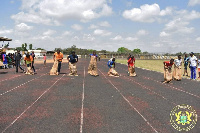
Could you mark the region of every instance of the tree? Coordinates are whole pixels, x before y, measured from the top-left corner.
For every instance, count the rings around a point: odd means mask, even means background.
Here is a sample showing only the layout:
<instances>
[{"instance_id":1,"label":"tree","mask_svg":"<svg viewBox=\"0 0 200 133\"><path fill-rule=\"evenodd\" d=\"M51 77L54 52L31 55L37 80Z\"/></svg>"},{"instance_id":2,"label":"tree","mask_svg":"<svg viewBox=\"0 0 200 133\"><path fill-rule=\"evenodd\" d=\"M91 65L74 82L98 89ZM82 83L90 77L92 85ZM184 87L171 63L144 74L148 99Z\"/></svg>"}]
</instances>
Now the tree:
<instances>
[{"instance_id":1,"label":"tree","mask_svg":"<svg viewBox=\"0 0 200 133\"><path fill-rule=\"evenodd\" d=\"M132 51L130 50L129 49L124 47L120 47L120 49L119 47L117 52L121 54L124 53L122 54L126 53L130 53Z\"/></svg>"},{"instance_id":2,"label":"tree","mask_svg":"<svg viewBox=\"0 0 200 133\"><path fill-rule=\"evenodd\" d=\"M146 51L144 52L142 53L144 54L150 54Z\"/></svg>"},{"instance_id":3,"label":"tree","mask_svg":"<svg viewBox=\"0 0 200 133\"><path fill-rule=\"evenodd\" d=\"M45 50L42 48L38 48L35 50Z\"/></svg>"},{"instance_id":4,"label":"tree","mask_svg":"<svg viewBox=\"0 0 200 133\"><path fill-rule=\"evenodd\" d=\"M26 44L22 44L22 51L27 51L27 44L25 43Z\"/></svg>"},{"instance_id":5,"label":"tree","mask_svg":"<svg viewBox=\"0 0 200 133\"><path fill-rule=\"evenodd\" d=\"M22 51L23 51L22 47L16 47L15 50L19 51L17 50Z\"/></svg>"},{"instance_id":6,"label":"tree","mask_svg":"<svg viewBox=\"0 0 200 133\"><path fill-rule=\"evenodd\" d=\"M32 50L33 45L31 44L29 44L29 50Z\"/></svg>"},{"instance_id":7,"label":"tree","mask_svg":"<svg viewBox=\"0 0 200 133\"><path fill-rule=\"evenodd\" d=\"M175 56L182 55L182 52L179 52L174 55L177 55Z\"/></svg>"},{"instance_id":8,"label":"tree","mask_svg":"<svg viewBox=\"0 0 200 133\"><path fill-rule=\"evenodd\" d=\"M136 48L138 49L134 49L133 52L135 54L141 54L142 53L140 49Z\"/></svg>"}]
</instances>

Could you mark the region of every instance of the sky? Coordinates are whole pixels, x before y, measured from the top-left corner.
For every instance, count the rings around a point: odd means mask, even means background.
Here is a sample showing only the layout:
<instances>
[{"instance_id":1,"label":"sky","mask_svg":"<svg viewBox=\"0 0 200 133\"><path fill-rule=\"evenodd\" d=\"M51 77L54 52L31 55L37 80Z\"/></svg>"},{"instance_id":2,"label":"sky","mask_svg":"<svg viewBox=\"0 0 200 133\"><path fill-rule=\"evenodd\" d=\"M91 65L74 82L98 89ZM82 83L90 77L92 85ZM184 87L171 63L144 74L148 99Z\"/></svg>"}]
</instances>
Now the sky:
<instances>
[{"instance_id":1,"label":"sky","mask_svg":"<svg viewBox=\"0 0 200 133\"><path fill-rule=\"evenodd\" d=\"M10 44L10 48L19 47L23 43L33 44L33 48L43 48L47 50L53 50L56 48L68 48L75 44L78 48L102 50L115 51L120 47L125 47L131 50L138 48L143 51L161 53L192 52L196 52L200 53L200 0L0 0L0 36L14 39Z\"/></svg>"}]
</instances>

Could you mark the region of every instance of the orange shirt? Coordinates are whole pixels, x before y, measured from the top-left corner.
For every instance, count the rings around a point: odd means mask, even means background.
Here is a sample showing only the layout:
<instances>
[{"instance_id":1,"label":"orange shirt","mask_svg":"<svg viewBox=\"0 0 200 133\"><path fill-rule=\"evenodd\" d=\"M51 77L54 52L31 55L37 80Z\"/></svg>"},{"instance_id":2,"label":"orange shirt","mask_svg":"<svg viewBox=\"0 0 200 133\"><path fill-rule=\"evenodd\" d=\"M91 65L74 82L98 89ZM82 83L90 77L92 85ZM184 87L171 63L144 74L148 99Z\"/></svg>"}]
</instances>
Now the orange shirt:
<instances>
[{"instance_id":1,"label":"orange shirt","mask_svg":"<svg viewBox=\"0 0 200 133\"><path fill-rule=\"evenodd\" d=\"M59 55L57 52L54 53L56 60L62 61L63 57L63 55L60 51Z\"/></svg>"},{"instance_id":2,"label":"orange shirt","mask_svg":"<svg viewBox=\"0 0 200 133\"><path fill-rule=\"evenodd\" d=\"M25 57L24 60L29 61L31 61L32 63L33 59L31 55L30 58Z\"/></svg>"}]
</instances>

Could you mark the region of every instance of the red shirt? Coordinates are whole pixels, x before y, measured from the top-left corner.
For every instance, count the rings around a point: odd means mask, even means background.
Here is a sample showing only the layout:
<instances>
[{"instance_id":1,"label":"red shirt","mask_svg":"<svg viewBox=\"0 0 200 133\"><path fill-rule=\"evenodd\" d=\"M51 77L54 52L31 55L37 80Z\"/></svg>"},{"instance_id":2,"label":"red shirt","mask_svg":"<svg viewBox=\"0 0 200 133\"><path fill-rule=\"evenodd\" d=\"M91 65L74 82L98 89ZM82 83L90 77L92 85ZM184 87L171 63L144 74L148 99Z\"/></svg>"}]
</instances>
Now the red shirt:
<instances>
[{"instance_id":1,"label":"red shirt","mask_svg":"<svg viewBox=\"0 0 200 133\"><path fill-rule=\"evenodd\" d=\"M165 61L164 63L166 64L164 65L168 67L173 65L175 63L170 64L170 61Z\"/></svg>"},{"instance_id":2,"label":"red shirt","mask_svg":"<svg viewBox=\"0 0 200 133\"><path fill-rule=\"evenodd\" d=\"M128 63L130 66L134 66L135 58L132 59L131 57L128 61Z\"/></svg>"}]
</instances>

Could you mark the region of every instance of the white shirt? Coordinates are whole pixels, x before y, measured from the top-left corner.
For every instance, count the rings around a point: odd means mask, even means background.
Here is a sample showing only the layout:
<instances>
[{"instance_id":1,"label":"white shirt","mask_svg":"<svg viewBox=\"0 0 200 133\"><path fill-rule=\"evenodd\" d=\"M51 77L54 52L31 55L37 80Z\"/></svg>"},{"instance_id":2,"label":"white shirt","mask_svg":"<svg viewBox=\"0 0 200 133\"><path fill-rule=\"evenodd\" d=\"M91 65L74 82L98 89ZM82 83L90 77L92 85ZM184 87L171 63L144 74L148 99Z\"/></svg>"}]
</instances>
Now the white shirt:
<instances>
[{"instance_id":1,"label":"white shirt","mask_svg":"<svg viewBox=\"0 0 200 133\"><path fill-rule=\"evenodd\" d=\"M178 60L180 59L175 59L174 62L177 67L180 66L181 66L182 60L183 59Z\"/></svg>"},{"instance_id":2,"label":"white shirt","mask_svg":"<svg viewBox=\"0 0 200 133\"><path fill-rule=\"evenodd\" d=\"M198 61L198 68L200 68L200 58Z\"/></svg>"},{"instance_id":3,"label":"white shirt","mask_svg":"<svg viewBox=\"0 0 200 133\"><path fill-rule=\"evenodd\" d=\"M191 57L189 58L190 64L190 66L197 66L197 60L196 56Z\"/></svg>"}]
</instances>

